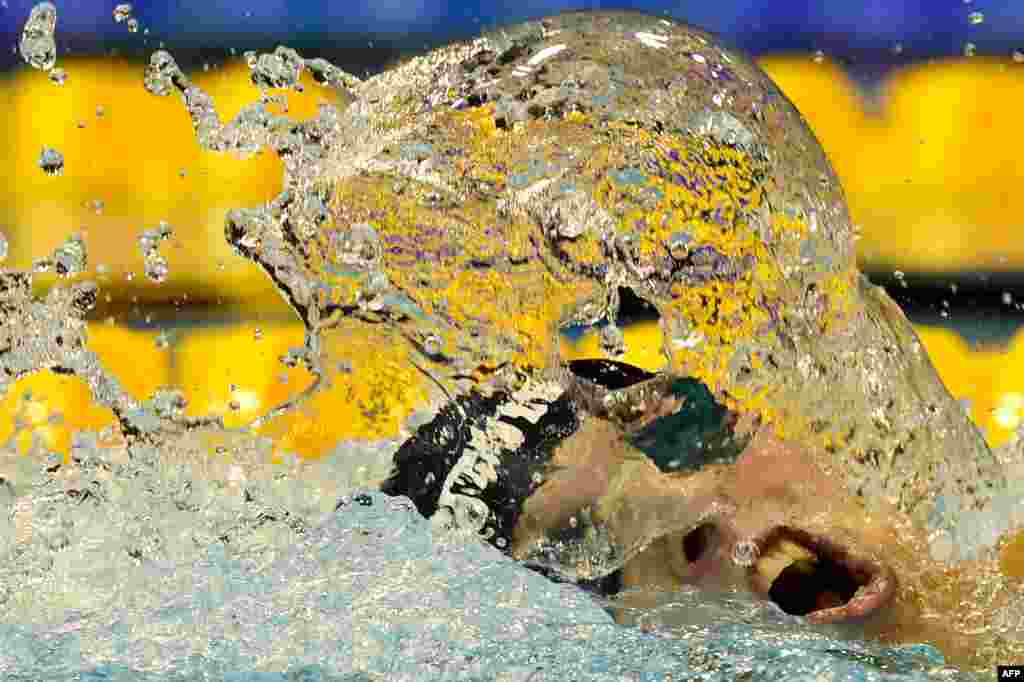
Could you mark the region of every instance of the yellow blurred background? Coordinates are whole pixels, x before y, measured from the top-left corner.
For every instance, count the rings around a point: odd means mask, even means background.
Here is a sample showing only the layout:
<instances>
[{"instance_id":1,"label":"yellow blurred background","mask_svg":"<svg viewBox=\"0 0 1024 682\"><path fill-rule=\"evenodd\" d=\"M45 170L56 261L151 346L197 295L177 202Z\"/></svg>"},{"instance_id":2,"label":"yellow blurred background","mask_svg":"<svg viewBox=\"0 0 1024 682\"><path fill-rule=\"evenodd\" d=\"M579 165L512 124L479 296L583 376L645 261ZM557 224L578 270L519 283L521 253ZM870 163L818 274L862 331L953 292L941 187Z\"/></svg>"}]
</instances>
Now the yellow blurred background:
<instances>
[{"instance_id":1,"label":"yellow blurred background","mask_svg":"<svg viewBox=\"0 0 1024 682\"><path fill-rule=\"evenodd\" d=\"M61 58L69 80L59 87L40 71L24 68L0 78L0 101L6 112L0 158L9 181L0 188L0 228L11 245L4 266L24 268L50 253L74 231L81 234L89 250L89 276L98 278L109 303L241 305L252 320L235 325L176 328L172 339L105 320L92 323L91 346L137 398L146 399L158 386L175 385L184 389L191 413L224 412L230 424L252 418L308 383L311 377L278 362L287 348L301 345L303 334L264 275L229 249L222 234L227 209L262 204L280 192L282 169L274 154L262 153L245 161L199 149L188 116L177 95L160 98L142 88L144 64L113 58ZM801 110L820 139L841 178L860 234L861 263L874 269L913 272L1024 271L1024 240L1014 239L1024 208L1024 165L1018 161L1019 112L1024 104L1024 67L1007 60L977 57L925 63L897 70L868 98L835 63L805 55L766 57L759 62ZM369 438L394 436L403 413L425 389L424 379L395 356L384 385L360 386L339 371L316 403L272 427L281 447L314 458L330 450L343 434ZM974 348L949 328L917 326L920 335L950 391L961 400L993 446L1007 441L1024 415L1024 332L1004 346ZM0 419L0 441L11 439L25 452L34 438L49 449L67 454L71 430L109 425L113 415L91 403L86 387L74 377L39 375L22 380L5 397ZM215 98L222 121L259 96L242 60L189 76ZM160 285L145 279L138 236L165 220L174 233L159 249L169 264L169 277ZM651 323L639 323L626 330L628 360L651 369L658 367L658 330ZM304 77L304 93L288 92L289 116L301 120L316 115L318 103L334 101L334 93ZM565 357L601 356L594 333L563 342ZM65 157L64 175L46 176L37 165L43 147L57 148ZM41 274L36 285L47 287L54 277ZM232 343L250 335L254 344Z\"/></svg>"}]
</instances>

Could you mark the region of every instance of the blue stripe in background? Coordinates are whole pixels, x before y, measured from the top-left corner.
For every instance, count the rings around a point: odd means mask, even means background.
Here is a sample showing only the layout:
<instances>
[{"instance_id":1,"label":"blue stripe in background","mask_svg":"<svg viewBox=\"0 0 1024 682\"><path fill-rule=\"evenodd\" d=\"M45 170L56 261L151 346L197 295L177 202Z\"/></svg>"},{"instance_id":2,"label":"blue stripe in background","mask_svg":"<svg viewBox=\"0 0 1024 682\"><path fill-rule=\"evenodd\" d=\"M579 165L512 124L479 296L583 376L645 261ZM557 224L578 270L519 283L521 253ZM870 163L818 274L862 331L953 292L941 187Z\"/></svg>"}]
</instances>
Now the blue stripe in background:
<instances>
[{"instance_id":1,"label":"blue stripe in background","mask_svg":"<svg viewBox=\"0 0 1024 682\"><path fill-rule=\"evenodd\" d=\"M791 0L618 0L328 0L144 0L133 3L135 16L150 34L129 34L125 26L112 21L113 0L58 0L58 48L63 53L94 53L112 50L144 56L164 41L167 48L194 52L201 47L208 53L215 48L262 49L285 43L372 70L392 58L391 54L477 33L480 28L569 9L590 8L628 8L671 15L720 34L729 41L753 53L822 50L852 67L871 71L892 62L961 54L965 43L975 43L978 54L1008 54L1012 49L1024 47L1024 2L1017 0L833 0L826 2ZM29 0L0 0L0 44L11 46L0 54L0 70L9 68L18 62L15 52L22 25L34 3ZM968 20L971 12L982 12L985 20L977 25ZM902 44L902 55L892 54L897 43Z\"/></svg>"}]
</instances>

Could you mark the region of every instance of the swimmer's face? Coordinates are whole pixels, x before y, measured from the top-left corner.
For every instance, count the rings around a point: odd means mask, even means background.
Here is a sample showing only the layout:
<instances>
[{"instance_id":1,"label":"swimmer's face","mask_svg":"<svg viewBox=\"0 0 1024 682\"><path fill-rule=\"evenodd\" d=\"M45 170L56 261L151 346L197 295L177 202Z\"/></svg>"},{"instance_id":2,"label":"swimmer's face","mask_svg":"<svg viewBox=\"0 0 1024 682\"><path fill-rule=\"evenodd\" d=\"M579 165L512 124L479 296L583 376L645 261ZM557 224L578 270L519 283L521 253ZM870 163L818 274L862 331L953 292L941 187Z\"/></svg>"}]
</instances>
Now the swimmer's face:
<instances>
[{"instance_id":1,"label":"swimmer's face","mask_svg":"<svg viewBox=\"0 0 1024 682\"><path fill-rule=\"evenodd\" d=\"M733 433L734 453L716 457L671 471L637 446L652 425L623 429L620 423L597 416L589 419L553 453L551 474L523 506L512 548L514 556L528 561L556 538L579 535L581 524L600 530L626 561L620 573L625 604L641 607L649 595L691 585L713 589L741 589L771 600L788 613L804 616L812 623L868 621L892 603L900 576L923 548L923 539L891 508L880 502L869 507L849 493L845 480L823 466L827 456L779 439L756 423L729 415L725 419ZM664 419L656 414L649 422ZM587 578L585 566L579 576Z\"/></svg>"},{"instance_id":2,"label":"swimmer's face","mask_svg":"<svg viewBox=\"0 0 1024 682\"><path fill-rule=\"evenodd\" d=\"M920 622L921 568L928 555L925 534L891 500L856 496L844 458L801 443L785 442L755 418L727 411L699 381L655 375L612 361L575 361L569 364L575 379L532 382L513 393L470 394L445 407L396 452L394 472L381 487L386 493L407 495L435 525L470 529L526 565L547 575L619 596L619 619L629 622L633 607L654 606L662 596L689 585L714 590L737 590L749 592L813 623L856 623L883 640L934 641L907 623Z\"/></svg>"}]
</instances>

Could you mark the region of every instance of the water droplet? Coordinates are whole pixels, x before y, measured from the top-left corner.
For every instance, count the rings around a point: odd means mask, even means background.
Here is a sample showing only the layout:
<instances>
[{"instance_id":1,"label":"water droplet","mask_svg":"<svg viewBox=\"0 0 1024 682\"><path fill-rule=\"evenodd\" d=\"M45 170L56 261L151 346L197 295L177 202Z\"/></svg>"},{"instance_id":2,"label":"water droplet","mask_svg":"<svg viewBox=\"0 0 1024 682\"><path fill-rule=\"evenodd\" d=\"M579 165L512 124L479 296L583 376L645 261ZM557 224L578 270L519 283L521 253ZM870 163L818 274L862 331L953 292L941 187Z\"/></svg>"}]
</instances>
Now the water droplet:
<instances>
[{"instance_id":1,"label":"water droplet","mask_svg":"<svg viewBox=\"0 0 1024 682\"><path fill-rule=\"evenodd\" d=\"M434 358L440 357L443 355L444 345L443 339L435 333L430 333L425 336L422 342L423 353L429 357Z\"/></svg>"},{"instance_id":2,"label":"water droplet","mask_svg":"<svg viewBox=\"0 0 1024 682\"><path fill-rule=\"evenodd\" d=\"M813 56L813 61L816 63L823 63L825 59L825 53L821 50L816 50Z\"/></svg>"},{"instance_id":3,"label":"water droplet","mask_svg":"<svg viewBox=\"0 0 1024 682\"><path fill-rule=\"evenodd\" d=\"M1014 49L1011 54L1012 60L1016 63L1024 63L1024 50L1020 49Z\"/></svg>"},{"instance_id":4,"label":"water droplet","mask_svg":"<svg viewBox=\"0 0 1024 682\"><path fill-rule=\"evenodd\" d=\"M20 45L20 51L24 60L35 68L48 71L55 65L56 55L56 48L54 34L57 17L57 11L55 6L48 2L43 2L34 6L23 29Z\"/></svg>"},{"instance_id":5,"label":"water droplet","mask_svg":"<svg viewBox=\"0 0 1024 682\"><path fill-rule=\"evenodd\" d=\"M158 253L146 258L144 265L146 277L156 283L161 283L166 280L169 272L168 264L165 258Z\"/></svg>"},{"instance_id":6,"label":"water droplet","mask_svg":"<svg viewBox=\"0 0 1024 682\"><path fill-rule=\"evenodd\" d=\"M964 57L972 57L976 55L977 49L976 45L972 42L968 42L964 44L963 51Z\"/></svg>"},{"instance_id":7,"label":"water droplet","mask_svg":"<svg viewBox=\"0 0 1024 682\"><path fill-rule=\"evenodd\" d=\"M609 355L614 357L624 354L626 350L625 340L623 331L617 325L609 324L601 329L599 337L601 348Z\"/></svg>"},{"instance_id":8,"label":"water droplet","mask_svg":"<svg viewBox=\"0 0 1024 682\"><path fill-rule=\"evenodd\" d=\"M893 53L897 55L902 54L903 50L904 50L904 46L902 42L898 42L893 45L891 49Z\"/></svg>"},{"instance_id":9,"label":"water droplet","mask_svg":"<svg viewBox=\"0 0 1024 682\"><path fill-rule=\"evenodd\" d=\"M113 18L116 23L123 23L130 17L133 10L132 4L127 3L123 3L116 6L113 11Z\"/></svg>"},{"instance_id":10,"label":"water droplet","mask_svg":"<svg viewBox=\"0 0 1024 682\"><path fill-rule=\"evenodd\" d=\"M682 261L687 257L689 250L689 245L693 239L688 233L682 232L675 232L666 241L666 245L672 258L678 261Z\"/></svg>"},{"instance_id":11,"label":"water droplet","mask_svg":"<svg viewBox=\"0 0 1024 682\"><path fill-rule=\"evenodd\" d=\"M39 167L48 175L62 175L64 167L64 158L62 154L55 149L49 148L43 148L38 163Z\"/></svg>"},{"instance_id":12,"label":"water droplet","mask_svg":"<svg viewBox=\"0 0 1024 682\"><path fill-rule=\"evenodd\" d=\"M51 82L59 86L64 84L67 79L67 72L62 68L57 67L52 69L51 69L48 76Z\"/></svg>"},{"instance_id":13,"label":"water droplet","mask_svg":"<svg viewBox=\"0 0 1024 682\"><path fill-rule=\"evenodd\" d=\"M968 20L971 25L978 25L984 22L985 18L983 13L979 11L973 11L968 16Z\"/></svg>"},{"instance_id":14,"label":"water droplet","mask_svg":"<svg viewBox=\"0 0 1024 682\"><path fill-rule=\"evenodd\" d=\"M759 557L759 549L756 543L752 541L740 541L735 544L732 551L732 560L736 565L743 566L751 566L756 562Z\"/></svg>"},{"instance_id":15,"label":"water droplet","mask_svg":"<svg viewBox=\"0 0 1024 682\"><path fill-rule=\"evenodd\" d=\"M133 17L127 20L126 24L130 33L135 33L138 31L139 25L138 20Z\"/></svg>"},{"instance_id":16,"label":"water droplet","mask_svg":"<svg viewBox=\"0 0 1024 682\"><path fill-rule=\"evenodd\" d=\"M160 243L172 236L172 229L166 221L160 221L156 229L144 231L138 238L139 247L143 254L146 278L157 283L165 281L169 271L168 264L165 258L157 253Z\"/></svg>"},{"instance_id":17,"label":"water droplet","mask_svg":"<svg viewBox=\"0 0 1024 682\"><path fill-rule=\"evenodd\" d=\"M9 244L5 234L2 232L0 232L0 262L3 262L7 258L9 250Z\"/></svg>"},{"instance_id":18,"label":"water droplet","mask_svg":"<svg viewBox=\"0 0 1024 682\"><path fill-rule=\"evenodd\" d=\"M378 259L381 254L381 247L379 235L373 226L368 223L357 223L350 226L349 230L336 232L331 237L331 247L338 262L348 265L364 266Z\"/></svg>"}]
</instances>

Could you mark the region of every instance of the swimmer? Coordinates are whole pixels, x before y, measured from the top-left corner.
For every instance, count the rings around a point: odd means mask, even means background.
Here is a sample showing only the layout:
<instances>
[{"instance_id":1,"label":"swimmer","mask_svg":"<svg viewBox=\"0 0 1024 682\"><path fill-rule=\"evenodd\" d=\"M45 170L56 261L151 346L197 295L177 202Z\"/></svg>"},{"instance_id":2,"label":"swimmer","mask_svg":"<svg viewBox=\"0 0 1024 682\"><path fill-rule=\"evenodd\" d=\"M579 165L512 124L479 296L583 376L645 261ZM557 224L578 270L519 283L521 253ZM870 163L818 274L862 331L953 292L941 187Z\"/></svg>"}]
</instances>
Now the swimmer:
<instances>
[{"instance_id":1,"label":"swimmer","mask_svg":"<svg viewBox=\"0 0 1024 682\"><path fill-rule=\"evenodd\" d=\"M963 592L966 582L949 580L950 572L929 559L926 531L884 501L868 508L820 464L822 455L781 439L754 418L725 410L697 380L668 378L611 360L577 360L556 380L528 380L515 390L466 395L447 405L397 450L392 473L380 488L388 494L409 496L421 513L441 526L468 528L511 556L554 580L573 582L612 601L617 620L629 624L665 595L689 585L706 590L747 592L813 624L850 624L859 634L888 643L926 642L937 646L952 664L974 666L979 641L928 615Z\"/></svg>"},{"instance_id":2,"label":"swimmer","mask_svg":"<svg viewBox=\"0 0 1024 682\"><path fill-rule=\"evenodd\" d=\"M816 626L855 625L882 642L933 642L956 664L979 667L1014 658L1015 648L974 627L971 603L988 569L932 559L932 537L954 537L961 511L983 511L1007 489L1004 469L939 378L900 307L857 271L856 232L835 170L799 112L752 61L705 32L674 20L622 10L563 13L439 49L354 88L358 102L339 124L351 142L333 169L332 215L340 233L381 239L360 258L337 257L334 265L356 281L388 283L390 295L343 287L332 306L403 328L442 386L473 383L398 449L384 492L408 496L432 523L474 533L538 572L619 599L623 621L652 594L691 585L708 590L742 590ZM574 324L616 324L624 291L646 303L659 317L665 373L651 374L621 361L564 361L557 354L558 329ZM314 287L298 287L276 280L308 312ZM274 250L274 259L290 252L296 266L267 268L291 276L308 254ZM1011 595L1005 585L996 601L986 596L976 609L990 613ZM366 136L367 120L388 137Z\"/></svg>"}]
</instances>

